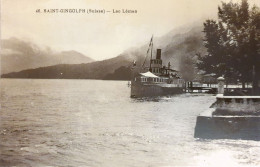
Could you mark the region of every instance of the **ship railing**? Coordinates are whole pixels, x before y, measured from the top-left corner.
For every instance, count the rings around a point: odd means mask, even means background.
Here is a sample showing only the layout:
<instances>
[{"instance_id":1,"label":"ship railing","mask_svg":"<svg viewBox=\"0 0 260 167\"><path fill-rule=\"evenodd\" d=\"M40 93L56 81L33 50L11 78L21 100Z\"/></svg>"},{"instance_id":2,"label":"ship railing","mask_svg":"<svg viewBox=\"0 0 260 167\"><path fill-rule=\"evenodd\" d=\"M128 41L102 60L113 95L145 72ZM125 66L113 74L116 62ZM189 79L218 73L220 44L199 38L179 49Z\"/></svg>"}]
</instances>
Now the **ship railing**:
<instances>
[{"instance_id":1,"label":"ship railing","mask_svg":"<svg viewBox=\"0 0 260 167\"><path fill-rule=\"evenodd\" d=\"M183 84L177 84L173 83L169 84L167 83L158 84L161 85L159 86L166 87L183 87Z\"/></svg>"}]
</instances>

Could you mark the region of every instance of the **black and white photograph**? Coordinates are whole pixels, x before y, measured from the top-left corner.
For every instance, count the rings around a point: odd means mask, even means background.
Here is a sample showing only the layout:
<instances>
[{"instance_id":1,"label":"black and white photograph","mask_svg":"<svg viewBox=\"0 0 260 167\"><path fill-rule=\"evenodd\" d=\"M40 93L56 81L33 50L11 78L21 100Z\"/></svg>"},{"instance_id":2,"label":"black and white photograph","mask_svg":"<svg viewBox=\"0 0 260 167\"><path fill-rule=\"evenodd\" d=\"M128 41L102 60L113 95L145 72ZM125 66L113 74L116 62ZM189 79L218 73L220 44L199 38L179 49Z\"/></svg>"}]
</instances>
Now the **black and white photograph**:
<instances>
[{"instance_id":1,"label":"black and white photograph","mask_svg":"<svg viewBox=\"0 0 260 167\"><path fill-rule=\"evenodd\" d=\"M260 167L260 0L255 0L0 0L0 118L0 167L256 167Z\"/></svg>"}]
</instances>

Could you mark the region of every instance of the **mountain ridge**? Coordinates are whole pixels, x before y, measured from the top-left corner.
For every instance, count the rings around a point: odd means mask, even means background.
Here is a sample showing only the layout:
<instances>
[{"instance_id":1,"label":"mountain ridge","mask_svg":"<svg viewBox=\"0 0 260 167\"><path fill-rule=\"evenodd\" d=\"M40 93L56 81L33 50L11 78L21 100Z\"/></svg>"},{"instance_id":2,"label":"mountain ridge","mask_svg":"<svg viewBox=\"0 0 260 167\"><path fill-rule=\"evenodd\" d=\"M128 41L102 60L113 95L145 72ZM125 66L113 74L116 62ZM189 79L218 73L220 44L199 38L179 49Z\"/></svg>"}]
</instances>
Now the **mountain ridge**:
<instances>
[{"instance_id":1,"label":"mountain ridge","mask_svg":"<svg viewBox=\"0 0 260 167\"><path fill-rule=\"evenodd\" d=\"M67 63L68 64L75 64L92 62L95 61L91 58L86 56L79 52L73 50L58 52L56 52L47 47L45 48L41 48L37 45L31 42L28 42L14 37L7 39L1 39L1 74L4 74L12 72L16 72L27 69L47 66Z\"/></svg>"},{"instance_id":2,"label":"mountain ridge","mask_svg":"<svg viewBox=\"0 0 260 167\"><path fill-rule=\"evenodd\" d=\"M139 66L143 63L147 49L148 44L141 45L143 46L128 49L116 57L104 60L87 63L76 64L72 65L68 64L63 64L39 68L33 69L28 69L23 71L12 73L2 75L2 77L11 78L53 78L84 79L109 79L108 75L112 76L113 73L122 66L127 67L131 66L132 62L135 60ZM202 24L201 25L187 28L184 32L170 34L172 33L170 32L163 36L155 38L153 55L155 55L155 48L162 48L162 58L165 66L169 62L171 62L173 68L174 68L184 73L184 77L188 78L193 77L190 75L196 73L194 67L188 69L189 63L187 66L185 59L192 59L192 61L196 62L196 53L200 52L204 53L207 51L203 45L203 41ZM187 72L186 68L187 69L191 70ZM148 62L146 60L146 65ZM114 78L117 76L113 76Z\"/></svg>"}]
</instances>

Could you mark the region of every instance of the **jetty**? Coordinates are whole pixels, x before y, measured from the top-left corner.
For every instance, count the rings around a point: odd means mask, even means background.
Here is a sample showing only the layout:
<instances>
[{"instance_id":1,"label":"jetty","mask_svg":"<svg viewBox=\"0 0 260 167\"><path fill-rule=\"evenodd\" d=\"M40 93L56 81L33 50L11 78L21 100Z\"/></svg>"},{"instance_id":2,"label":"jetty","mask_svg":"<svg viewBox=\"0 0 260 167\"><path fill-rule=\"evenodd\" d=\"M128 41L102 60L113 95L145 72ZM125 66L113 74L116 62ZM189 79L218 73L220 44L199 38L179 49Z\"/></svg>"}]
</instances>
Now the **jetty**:
<instances>
[{"instance_id":1,"label":"jetty","mask_svg":"<svg viewBox=\"0 0 260 167\"><path fill-rule=\"evenodd\" d=\"M218 92L218 84L213 84L203 83L191 81L185 83L185 92L188 93L206 93L217 94ZM245 88L242 88L242 85L235 84L232 84L228 85L224 85L224 90L226 93L243 92L250 92L248 91L252 90L252 86L250 85Z\"/></svg>"},{"instance_id":2,"label":"jetty","mask_svg":"<svg viewBox=\"0 0 260 167\"><path fill-rule=\"evenodd\" d=\"M224 78L219 76L218 81L218 93L216 97L216 102L208 110L203 112L197 117L194 136L195 138L212 139L232 139L255 140L260 141L260 96L257 95L251 96L232 95L232 93L228 92L225 93L224 84Z\"/></svg>"},{"instance_id":3,"label":"jetty","mask_svg":"<svg viewBox=\"0 0 260 167\"><path fill-rule=\"evenodd\" d=\"M185 92L188 93L214 93L212 94L217 93L217 84L204 84L199 82L195 82L189 81L190 82L186 82L185 87L186 87Z\"/></svg>"}]
</instances>

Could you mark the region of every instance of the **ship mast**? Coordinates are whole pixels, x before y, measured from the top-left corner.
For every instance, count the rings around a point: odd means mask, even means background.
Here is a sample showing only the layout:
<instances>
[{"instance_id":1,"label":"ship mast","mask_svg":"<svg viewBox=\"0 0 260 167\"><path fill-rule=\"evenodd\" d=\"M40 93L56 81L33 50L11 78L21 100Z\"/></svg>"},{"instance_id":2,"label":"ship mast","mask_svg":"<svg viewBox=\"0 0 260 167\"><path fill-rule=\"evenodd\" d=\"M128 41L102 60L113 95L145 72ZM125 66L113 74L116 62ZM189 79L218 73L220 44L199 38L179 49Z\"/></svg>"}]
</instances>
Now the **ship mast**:
<instances>
[{"instance_id":1,"label":"ship mast","mask_svg":"<svg viewBox=\"0 0 260 167\"><path fill-rule=\"evenodd\" d=\"M148 54L150 50L151 47L151 58L152 60L152 56L153 42L153 35L152 35L149 45L147 52L147 54L143 63L142 67L143 67L146 61L146 59L149 54ZM150 59L150 64L149 71L151 71L151 61Z\"/></svg>"},{"instance_id":2,"label":"ship mast","mask_svg":"<svg viewBox=\"0 0 260 167\"><path fill-rule=\"evenodd\" d=\"M151 69L151 65L152 55L153 47L153 43L151 43L151 52L150 65L149 71L151 72L152 70Z\"/></svg>"}]
</instances>

